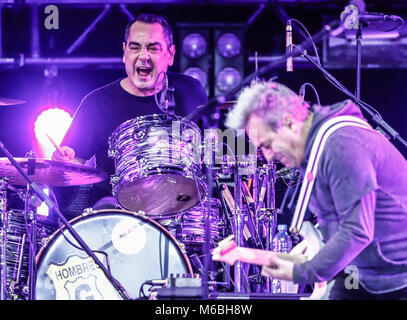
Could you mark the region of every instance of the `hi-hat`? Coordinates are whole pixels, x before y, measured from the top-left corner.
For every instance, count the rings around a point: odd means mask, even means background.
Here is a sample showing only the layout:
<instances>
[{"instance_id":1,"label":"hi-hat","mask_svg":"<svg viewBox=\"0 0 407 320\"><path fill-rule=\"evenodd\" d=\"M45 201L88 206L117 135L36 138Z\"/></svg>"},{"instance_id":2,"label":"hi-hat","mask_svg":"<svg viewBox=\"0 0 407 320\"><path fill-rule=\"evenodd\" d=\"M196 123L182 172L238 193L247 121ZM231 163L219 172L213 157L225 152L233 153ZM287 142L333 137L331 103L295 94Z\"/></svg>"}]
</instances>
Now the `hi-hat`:
<instances>
[{"instance_id":1,"label":"hi-hat","mask_svg":"<svg viewBox=\"0 0 407 320\"><path fill-rule=\"evenodd\" d=\"M15 160L30 177L35 182L44 184L50 186L63 186L86 185L100 182L108 178L108 174L98 169L87 166L84 165L38 158L34 159L26 158L15 158ZM9 183L12 185L22 186L27 185L27 182L17 169L13 165L8 158L0 158L0 177L5 177L9 179Z\"/></svg>"},{"instance_id":2,"label":"hi-hat","mask_svg":"<svg viewBox=\"0 0 407 320\"><path fill-rule=\"evenodd\" d=\"M14 105L23 104L26 102L22 100L12 99L4 97L0 97L0 106L9 106Z\"/></svg>"}]
</instances>

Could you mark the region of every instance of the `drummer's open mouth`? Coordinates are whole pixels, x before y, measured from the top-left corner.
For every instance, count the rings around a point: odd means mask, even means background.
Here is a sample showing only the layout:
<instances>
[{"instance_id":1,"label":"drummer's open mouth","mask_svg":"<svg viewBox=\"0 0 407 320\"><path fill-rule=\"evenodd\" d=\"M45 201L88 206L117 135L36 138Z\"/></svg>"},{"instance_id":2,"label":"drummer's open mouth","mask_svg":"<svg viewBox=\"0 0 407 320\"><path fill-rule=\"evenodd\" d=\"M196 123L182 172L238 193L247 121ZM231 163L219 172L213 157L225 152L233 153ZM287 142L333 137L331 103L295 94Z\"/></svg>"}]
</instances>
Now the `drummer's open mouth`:
<instances>
[{"instance_id":1,"label":"drummer's open mouth","mask_svg":"<svg viewBox=\"0 0 407 320\"><path fill-rule=\"evenodd\" d=\"M144 77L148 76L151 73L152 69L147 67L136 67L136 70L139 76Z\"/></svg>"}]
</instances>

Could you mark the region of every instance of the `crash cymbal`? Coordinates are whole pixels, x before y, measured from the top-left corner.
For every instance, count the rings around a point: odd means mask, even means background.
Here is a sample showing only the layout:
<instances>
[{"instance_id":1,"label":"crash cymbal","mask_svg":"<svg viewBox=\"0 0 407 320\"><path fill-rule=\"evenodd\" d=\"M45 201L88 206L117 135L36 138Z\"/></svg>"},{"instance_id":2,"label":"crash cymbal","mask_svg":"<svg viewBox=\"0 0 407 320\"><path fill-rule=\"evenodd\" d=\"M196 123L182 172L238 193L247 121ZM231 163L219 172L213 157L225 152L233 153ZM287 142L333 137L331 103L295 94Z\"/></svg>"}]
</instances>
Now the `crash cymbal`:
<instances>
[{"instance_id":1,"label":"crash cymbal","mask_svg":"<svg viewBox=\"0 0 407 320\"><path fill-rule=\"evenodd\" d=\"M3 97L0 97L0 106L8 106L22 104L26 102L22 100L20 100L12 99Z\"/></svg>"},{"instance_id":2,"label":"crash cymbal","mask_svg":"<svg viewBox=\"0 0 407 320\"><path fill-rule=\"evenodd\" d=\"M50 186L67 186L84 185L96 183L103 181L108 177L108 174L98 169L79 164L70 163L45 159L14 158L15 160L31 178L35 182L44 184ZM11 163L8 158L0 158L0 177L4 177L8 178L11 185L19 185L23 186L27 184L25 179Z\"/></svg>"}]
</instances>

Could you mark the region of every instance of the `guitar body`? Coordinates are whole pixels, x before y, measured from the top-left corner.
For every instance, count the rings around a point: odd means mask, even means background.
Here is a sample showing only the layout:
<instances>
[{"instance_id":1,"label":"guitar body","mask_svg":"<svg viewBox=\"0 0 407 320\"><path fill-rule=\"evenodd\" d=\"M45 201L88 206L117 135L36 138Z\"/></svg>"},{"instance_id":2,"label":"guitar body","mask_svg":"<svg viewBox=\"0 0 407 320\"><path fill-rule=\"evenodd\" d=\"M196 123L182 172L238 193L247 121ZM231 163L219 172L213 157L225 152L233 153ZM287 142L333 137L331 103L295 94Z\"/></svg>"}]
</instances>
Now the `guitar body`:
<instances>
[{"instance_id":1,"label":"guitar body","mask_svg":"<svg viewBox=\"0 0 407 320\"><path fill-rule=\"evenodd\" d=\"M303 238L301 242L294 247L288 255L265 250L242 247L238 247L234 241L234 236L230 236L219 243L218 247L213 250L212 256L213 260L226 262L231 265L238 261L265 266L269 266L271 258L275 256L289 260L295 263L302 263L311 259L319 250L323 245L321 234L319 232L309 221L304 222L300 232ZM332 287L333 281L329 281L329 286L327 282L315 283L313 292L310 296L302 299L311 300L326 300L329 296L329 289ZM298 293L298 285L290 281L281 280L282 284L285 288L287 293ZM266 272L262 271L262 275L267 276Z\"/></svg>"}]
</instances>

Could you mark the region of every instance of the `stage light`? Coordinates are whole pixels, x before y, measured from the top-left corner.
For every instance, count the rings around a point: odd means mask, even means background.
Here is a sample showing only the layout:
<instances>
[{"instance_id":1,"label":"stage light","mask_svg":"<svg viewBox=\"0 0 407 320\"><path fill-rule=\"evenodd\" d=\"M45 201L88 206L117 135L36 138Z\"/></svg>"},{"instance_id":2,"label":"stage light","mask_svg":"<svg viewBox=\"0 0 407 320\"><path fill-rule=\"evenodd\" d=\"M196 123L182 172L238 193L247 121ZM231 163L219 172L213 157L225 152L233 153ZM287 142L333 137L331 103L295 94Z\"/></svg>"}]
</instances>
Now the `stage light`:
<instances>
[{"instance_id":1,"label":"stage light","mask_svg":"<svg viewBox=\"0 0 407 320\"><path fill-rule=\"evenodd\" d=\"M182 44L182 49L185 55L193 59L199 58L205 54L207 50L207 43L205 39L201 34L197 33L190 33L183 39Z\"/></svg>"},{"instance_id":2,"label":"stage light","mask_svg":"<svg viewBox=\"0 0 407 320\"><path fill-rule=\"evenodd\" d=\"M231 58L235 57L241 53L241 42L240 40L235 34L231 33L226 33L219 37L219 38L217 42L217 49L222 56L226 58Z\"/></svg>"},{"instance_id":3,"label":"stage light","mask_svg":"<svg viewBox=\"0 0 407 320\"><path fill-rule=\"evenodd\" d=\"M72 122L72 118L70 114L66 111L62 109L58 108L49 108L41 113L36 119L34 124L34 128L35 136L43 154L41 155L45 158L50 158L55 150L55 147L47 136L47 135L53 139L56 144L60 145L64 137Z\"/></svg>"},{"instance_id":4,"label":"stage light","mask_svg":"<svg viewBox=\"0 0 407 320\"><path fill-rule=\"evenodd\" d=\"M181 23L176 25L178 33L177 35L178 43L182 44L182 49L178 56L179 70L180 72L191 76L199 80L204 88L207 94L211 95L210 71L212 54L211 56L210 51L209 43L210 37L210 30L207 26L203 26L187 23Z\"/></svg>"},{"instance_id":5,"label":"stage light","mask_svg":"<svg viewBox=\"0 0 407 320\"><path fill-rule=\"evenodd\" d=\"M208 83L207 73L205 71L198 67L190 67L184 71L184 74L188 75L194 78L199 81L204 88L207 87Z\"/></svg>"},{"instance_id":6,"label":"stage light","mask_svg":"<svg viewBox=\"0 0 407 320\"><path fill-rule=\"evenodd\" d=\"M232 89L238 85L242 79L241 73L235 68L229 67L225 67L227 68L222 69L217 76L216 81L216 86L217 90L221 93L225 93Z\"/></svg>"},{"instance_id":7,"label":"stage light","mask_svg":"<svg viewBox=\"0 0 407 320\"><path fill-rule=\"evenodd\" d=\"M216 44L214 52L214 73L216 77L216 81L214 91L215 96L223 95L238 85L244 77L244 42L243 44L245 29L246 25L237 24L231 25L219 26L214 29L213 38Z\"/></svg>"}]
</instances>

